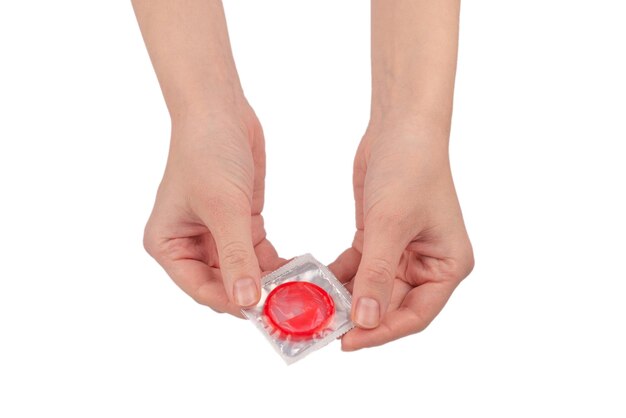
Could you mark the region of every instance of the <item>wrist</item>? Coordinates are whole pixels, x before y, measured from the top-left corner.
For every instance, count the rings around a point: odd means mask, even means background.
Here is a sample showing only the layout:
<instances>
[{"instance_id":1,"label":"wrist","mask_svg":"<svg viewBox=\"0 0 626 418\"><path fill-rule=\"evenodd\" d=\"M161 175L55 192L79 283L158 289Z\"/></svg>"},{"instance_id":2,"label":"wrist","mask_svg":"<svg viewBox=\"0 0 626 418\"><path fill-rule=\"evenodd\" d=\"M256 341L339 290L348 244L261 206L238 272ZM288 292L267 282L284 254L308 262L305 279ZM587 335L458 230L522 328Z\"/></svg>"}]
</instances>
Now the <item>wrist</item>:
<instances>
[{"instance_id":1,"label":"wrist","mask_svg":"<svg viewBox=\"0 0 626 418\"><path fill-rule=\"evenodd\" d=\"M168 107L173 128L206 124L207 122L222 119L231 119L241 117L252 111L241 89L241 88L221 86L206 97L200 97L180 102L176 106Z\"/></svg>"},{"instance_id":2,"label":"wrist","mask_svg":"<svg viewBox=\"0 0 626 418\"><path fill-rule=\"evenodd\" d=\"M435 97L424 92L420 93L406 86L378 86L374 85L372 91L372 99L370 117L370 124L391 125L395 124L406 125L417 125L445 131L449 131L452 113L452 98Z\"/></svg>"},{"instance_id":3,"label":"wrist","mask_svg":"<svg viewBox=\"0 0 626 418\"><path fill-rule=\"evenodd\" d=\"M417 146L421 149L430 149L447 154L450 132L450 119L435 112L426 111L407 107L391 108L381 111L373 106L370 119L365 136L369 138L405 138L405 143Z\"/></svg>"}]
</instances>

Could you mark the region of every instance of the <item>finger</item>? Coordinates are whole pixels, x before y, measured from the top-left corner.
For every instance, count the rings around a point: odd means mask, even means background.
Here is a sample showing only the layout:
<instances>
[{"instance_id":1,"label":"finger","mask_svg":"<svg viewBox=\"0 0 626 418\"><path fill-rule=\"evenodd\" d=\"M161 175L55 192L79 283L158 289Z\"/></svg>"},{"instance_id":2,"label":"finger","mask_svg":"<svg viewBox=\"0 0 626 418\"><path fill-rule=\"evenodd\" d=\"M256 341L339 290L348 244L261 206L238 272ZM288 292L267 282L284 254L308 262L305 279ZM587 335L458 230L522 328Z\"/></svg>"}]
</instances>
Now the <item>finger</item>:
<instances>
[{"instance_id":1,"label":"finger","mask_svg":"<svg viewBox=\"0 0 626 418\"><path fill-rule=\"evenodd\" d=\"M276 249L266 237L266 232L264 228L264 218L260 215L252 215L252 238L259 265L262 271L272 271L278 268L287 262L287 260L278 256Z\"/></svg>"},{"instance_id":2,"label":"finger","mask_svg":"<svg viewBox=\"0 0 626 418\"><path fill-rule=\"evenodd\" d=\"M250 208L248 204L234 204L226 205L220 203L211 208L209 213L202 213L201 218L210 229L216 244L224 287L230 301L242 307L251 306L258 302L260 293L259 288L260 271L252 240Z\"/></svg>"},{"instance_id":3,"label":"finger","mask_svg":"<svg viewBox=\"0 0 626 418\"><path fill-rule=\"evenodd\" d=\"M262 211L264 203L265 193L266 160L265 145L265 139L262 127L257 119L253 125L255 128L253 133L254 139L252 145L252 149L254 164L254 179L252 201L252 213L255 215L259 215Z\"/></svg>"},{"instance_id":4,"label":"finger","mask_svg":"<svg viewBox=\"0 0 626 418\"><path fill-rule=\"evenodd\" d=\"M266 233L264 225L264 218L260 215L253 214L251 220L251 225L252 241L255 246L266 238Z\"/></svg>"},{"instance_id":5,"label":"finger","mask_svg":"<svg viewBox=\"0 0 626 418\"><path fill-rule=\"evenodd\" d=\"M358 269L359 264L361 260L361 254L355 249L351 247L338 256L338 258L332 263L328 267L341 283L345 283L353 279Z\"/></svg>"},{"instance_id":6,"label":"finger","mask_svg":"<svg viewBox=\"0 0 626 418\"><path fill-rule=\"evenodd\" d=\"M387 309L393 289L393 283L401 255L409 240L403 237L404 233L399 228L379 223L366 224L364 234L363 253L359 267L354 280L352 318L357 326L368 329L377 327Z\"/></svg>"},{"instance_id":7,"label":"finger","mask_svg":"<svg viewBox=\"0 0 626 418\"><path fill-rule=\"evenodd\" d=\"M210 267L201 261L188 259L171 261L163 266L176 285L178 286L198 303L209 307L218 312L226 312L239 317L243 317L240 307L230 302L226 294L219 270Z\"/></svg>"},{"instance_id":8,"label":"finger","mask_svg":"<svg viewBox=\"0 0 626 418\"><path fill-rule=\"evenodd\" d=\"M415 288L409 292L401 306L398 310L390 311L386 314L379 327L372 329L353 329L342 337L342 350L347 351L352 351L363 348L377 346L424 330L442 309L456 286L452 283L439 283L429 282Z\"/></svg>"},{"instance_id":9,"label":"finger","mask_svg":"<svg viewBox=\"0 0 626 418\"><path fill-rule=\"evenodd\" d=\"M356 225L358 230L363 230L364 226L364 219L363 206L364 198L365 176L367 171L367 167L365 161L362 157L363 153L360 151L363 146L363 142L361 142L356 154L353 165L353 187L355 203L355 213Z\"/></svg>"},{"instance_id":10,"label":"finger","mask_svg":"<svg viewBox=\"0 0 626 418\"><path fill-rule=\"evenodd\" d=\"M281 266L287 262L287 260L283 258L279 257L274 247L268 239L264 239L255 246L255 250L260 267L262 271L272 271L277 269Z\"/></svg>"}]
</instances>

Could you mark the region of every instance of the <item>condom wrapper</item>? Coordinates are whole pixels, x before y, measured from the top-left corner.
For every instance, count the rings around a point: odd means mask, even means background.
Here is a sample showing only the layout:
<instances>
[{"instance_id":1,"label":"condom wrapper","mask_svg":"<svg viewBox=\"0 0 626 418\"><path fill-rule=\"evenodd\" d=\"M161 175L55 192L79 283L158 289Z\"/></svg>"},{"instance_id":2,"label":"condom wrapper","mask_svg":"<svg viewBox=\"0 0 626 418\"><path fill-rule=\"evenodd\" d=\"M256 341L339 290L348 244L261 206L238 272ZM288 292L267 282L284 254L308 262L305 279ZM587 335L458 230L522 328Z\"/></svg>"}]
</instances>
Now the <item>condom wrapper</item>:
<instances>
[{"instance_id":1,"label":"condom wrapper","mask_svg":"<svg viewBox=\"0 0 626 418\"><path fill-rule=\"evenodd\" d=\"M243 314L264 334L284 360L289 364L326 345L355 326L350 319L351 295L326 266L317 261L312 255L307 254L295 258L280 268L261 279L261 297L257 305L242 310Z\"/></svg>"}]
</instances>

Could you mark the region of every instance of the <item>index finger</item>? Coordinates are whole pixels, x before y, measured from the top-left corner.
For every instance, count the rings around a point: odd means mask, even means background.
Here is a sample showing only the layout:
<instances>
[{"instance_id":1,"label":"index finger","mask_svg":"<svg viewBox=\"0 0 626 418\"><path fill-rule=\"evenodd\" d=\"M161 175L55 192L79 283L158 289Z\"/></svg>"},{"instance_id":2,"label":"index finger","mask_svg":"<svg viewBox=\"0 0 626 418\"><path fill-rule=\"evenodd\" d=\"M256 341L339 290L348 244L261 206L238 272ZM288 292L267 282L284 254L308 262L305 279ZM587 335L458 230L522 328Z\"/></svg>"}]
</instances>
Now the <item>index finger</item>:
<instances>
[{"instance_id":1,"label":"index finger","mask_svg":"<svg viewBox=\"0 0 626 418\"><path fill-rule=\"evenodd\" d=\"M209 307L218 312L226 312L238 317L243 318L240 307L231 302L226 293L221 275L218 269L210 267L202 261L190 259L181 259L161 264L178 287L190 296L198 303Z\"/></svg>"}]
</instances>

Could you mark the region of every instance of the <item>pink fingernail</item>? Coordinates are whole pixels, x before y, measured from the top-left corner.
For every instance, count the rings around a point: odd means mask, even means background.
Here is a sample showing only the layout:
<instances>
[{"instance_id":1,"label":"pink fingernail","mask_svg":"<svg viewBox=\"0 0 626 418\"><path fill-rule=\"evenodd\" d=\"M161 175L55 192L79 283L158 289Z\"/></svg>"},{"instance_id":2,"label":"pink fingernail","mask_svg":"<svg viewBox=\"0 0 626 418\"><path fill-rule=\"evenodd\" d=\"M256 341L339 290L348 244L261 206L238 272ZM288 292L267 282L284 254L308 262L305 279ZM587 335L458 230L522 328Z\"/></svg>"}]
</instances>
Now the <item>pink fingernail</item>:
<instances>
[{"instance_id":1,"label":"pink fingernail","mask_svg":"<svg viewBox=\"0 0 626 418\"><path fill-rule=\"evenodd\" d=\"M358 326L364 328L374 328L378 326L380 318L380 308L379 304L375 299L368 297L360 297L357 303L355 315L355 321Z\"/></svg>"},{"instance_id":2,"label":"pink fingernail","mask_svg":"<svg viewBox=\"0 0 626 418\"><path fill-rule=\"evenodd\" d=\"M235 281L233 288L233 293L234 301L240 306L249 306L253 304L257 301L258 297L258 291L255 282L252 278L242 278Z\"/></svg>"}]
</instances>

